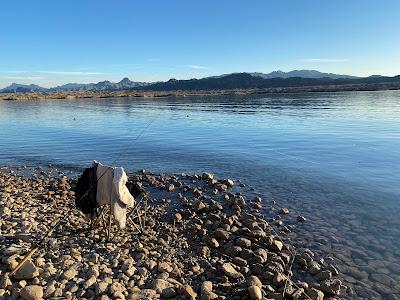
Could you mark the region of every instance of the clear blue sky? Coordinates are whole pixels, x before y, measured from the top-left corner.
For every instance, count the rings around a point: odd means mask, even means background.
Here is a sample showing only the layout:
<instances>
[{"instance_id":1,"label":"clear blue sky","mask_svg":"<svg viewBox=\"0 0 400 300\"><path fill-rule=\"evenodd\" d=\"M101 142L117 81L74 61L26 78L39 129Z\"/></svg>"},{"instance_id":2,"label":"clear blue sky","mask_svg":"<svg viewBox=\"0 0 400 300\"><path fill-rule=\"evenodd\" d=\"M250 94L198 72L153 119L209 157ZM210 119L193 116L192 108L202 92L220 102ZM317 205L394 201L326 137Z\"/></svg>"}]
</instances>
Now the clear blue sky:
<instances>
[{"instance_id":1,"label":"clear blue sky","mask_svg":"<svg viewBox=\"0 0 400 300\"><path fill-rule=\"evenodd\" d=\"M172 77L182 79L245 71L269 72L274 70L315 69L323 71L359 75L381 74L386 75L400 74L400 0L394 0L273 0L246 1L236 0L158 0L127 1L112 0L56 0L38 1L4 0L0 2L0 88L12 82L31 83L48 86L69 82L96 82L102 80L120 81L123 76L138 81L166 80Z\"/></svg>"}]
</instances>

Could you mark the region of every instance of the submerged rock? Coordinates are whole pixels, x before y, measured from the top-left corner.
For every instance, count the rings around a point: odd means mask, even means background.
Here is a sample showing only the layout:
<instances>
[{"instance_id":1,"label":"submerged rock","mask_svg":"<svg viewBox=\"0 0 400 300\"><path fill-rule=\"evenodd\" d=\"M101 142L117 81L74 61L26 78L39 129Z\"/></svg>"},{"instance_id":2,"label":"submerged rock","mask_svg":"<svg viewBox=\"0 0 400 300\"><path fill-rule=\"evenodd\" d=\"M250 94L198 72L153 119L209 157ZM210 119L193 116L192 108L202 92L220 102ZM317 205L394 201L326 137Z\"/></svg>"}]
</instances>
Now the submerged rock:
<instances>
[{"instance_id":1,"label":"submerged rock","mask_svg":"<svg viewBox=\"0 0 400 300\"><path fill-rule=\"evenodd\" d=\"M335 295L339 296L341 294L342 282L338 279L330 279L321 283L321 288L323 292L328 294Z\"/></svg>"},{"instance_id":2,"label":"submerged rock","mask_svg":"<svg viewBox=\"0 0 400 300\"><path fill-rule=\"evenodd\" d=\"M214 175L210 173L205 172L203 173L202 174L202 178L206 180L212 180L214 179Z\"/></svg>"},{"instance_id":3,"label":"submerged rock","mask_svg":"<svg viewBox=\"0 0 400 300\"><path fill-rule=\"evenodd\" d=\"M306 218L304 216L298 215L296 219L297 219L298 222L305 222L306 220Z\"/></svg>"},{"instance_id":4,"label":"submerged rock","mask_svg":"<svg viewBox=\"0 0 400 300\"><path fill-rule=\"evenodd\" d=\"M311 299L316 300L323 300L324 298L324 293L320 290L313 288L311 289L307 289L307 294Z\"/></svg>"},{"instance_id":5,"label":"submerged rock","mask_svg":"<svg viewBox=\"0 0 400 300\"><path fill-rule=\"evenodd\" d=\"M289 209L285 207L286 208L281 208L279 211L280 214L289 214Z\"/></svg>"}]
</instances>

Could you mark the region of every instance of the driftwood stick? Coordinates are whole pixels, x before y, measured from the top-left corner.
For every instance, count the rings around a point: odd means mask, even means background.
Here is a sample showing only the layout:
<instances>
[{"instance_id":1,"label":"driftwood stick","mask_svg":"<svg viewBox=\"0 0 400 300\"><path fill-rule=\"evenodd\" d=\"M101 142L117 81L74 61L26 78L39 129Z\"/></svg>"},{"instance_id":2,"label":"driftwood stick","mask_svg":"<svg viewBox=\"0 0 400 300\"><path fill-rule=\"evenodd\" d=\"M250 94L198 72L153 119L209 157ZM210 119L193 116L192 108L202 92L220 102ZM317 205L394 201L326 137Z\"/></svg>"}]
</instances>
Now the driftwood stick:
<instances>
[{"instance_id":1,"label":"driftwood stick","mask_svg":"<svg viewBox=\"0 0 400 300\"><path fill-rule=\"evenodd\" d=\"M36 248L31 249L25 256L11 272L9 275L11 276L15 274L31 257L38 249L38 247L34 247Z\"/></svg>"}]
</instances>

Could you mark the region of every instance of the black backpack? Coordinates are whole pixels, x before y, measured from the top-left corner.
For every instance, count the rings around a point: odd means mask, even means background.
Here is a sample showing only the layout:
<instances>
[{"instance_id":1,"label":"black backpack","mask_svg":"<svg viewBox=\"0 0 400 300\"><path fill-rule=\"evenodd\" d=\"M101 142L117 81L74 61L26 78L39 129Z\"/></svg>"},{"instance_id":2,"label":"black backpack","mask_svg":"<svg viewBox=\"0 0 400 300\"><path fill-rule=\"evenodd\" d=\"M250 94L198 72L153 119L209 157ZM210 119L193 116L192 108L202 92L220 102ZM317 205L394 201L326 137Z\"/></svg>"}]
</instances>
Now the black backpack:
<instances>
[{"instance_id":1,"label":"black backpack","mask_svg":"<svg viewBox=\"0 0 400 300\"><path fill-rule=\"evenodd\" d=\"M96 196L97 190L97 177L96 172L98 167L96 166L90 168L86 168L78 179L75 189L75 205L85 214L91 214L93 215L97 206Z\"/></svg>"}]
</instances>

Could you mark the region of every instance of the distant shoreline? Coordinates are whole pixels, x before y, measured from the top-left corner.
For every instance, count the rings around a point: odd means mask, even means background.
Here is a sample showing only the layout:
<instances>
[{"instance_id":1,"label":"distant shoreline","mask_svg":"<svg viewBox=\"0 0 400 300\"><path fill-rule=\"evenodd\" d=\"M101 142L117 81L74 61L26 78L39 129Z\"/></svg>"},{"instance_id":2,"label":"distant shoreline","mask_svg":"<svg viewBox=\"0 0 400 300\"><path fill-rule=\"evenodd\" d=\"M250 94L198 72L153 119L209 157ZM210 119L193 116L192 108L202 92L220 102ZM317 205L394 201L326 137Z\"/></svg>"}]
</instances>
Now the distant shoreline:
<instances>
[{"instance_id":1,"label":"distant shoreline","mask_svg":"<svg viewBox=\"0 0 400 300\"><path fill-rule=\"evenodd\" d=\"M56 100L67 99L69 100L87 98L122 98L126 97L149 98L174 97L209 96L245 95L291 93L318 92L332 92L355 91L371 91L394 90L400 90L400 83L377 83L375 84L351 84L315 86L292 87L272 88L229 89L217 90L184 90L162 91L133 90L111 91L82 91L38 92L16 93L0 93L0 100L11 100L15 101L22 100Z\"/></svg>"}]
</instances>

